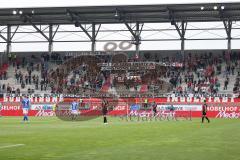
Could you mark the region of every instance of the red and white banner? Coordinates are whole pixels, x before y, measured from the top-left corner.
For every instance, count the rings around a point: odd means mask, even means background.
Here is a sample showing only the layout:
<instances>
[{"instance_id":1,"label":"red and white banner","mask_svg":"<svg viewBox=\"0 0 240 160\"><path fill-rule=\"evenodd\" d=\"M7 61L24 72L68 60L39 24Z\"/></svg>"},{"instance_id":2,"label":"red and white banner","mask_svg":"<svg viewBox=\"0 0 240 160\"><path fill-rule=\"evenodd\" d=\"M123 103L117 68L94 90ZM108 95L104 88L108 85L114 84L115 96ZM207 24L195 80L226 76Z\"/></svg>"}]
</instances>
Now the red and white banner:
<instances>
[{"instance_id":1,"label":"red and white banner","mask_svg":"<svg viewBox=\"0 0 240 160\"><path fill-rule=\"evenodd\" d=\"M201 113L203 99L189 98L177 98L168 97L164 98L148 98L149 106L154 100L157 104L158 111L167 111L167 107L171 104L175 107L175 113L178 114L187 115L190 111L192 117L201 117L202 111ZM240 118L240 108L239 101L240 103L240 98L207 98L208 109L207 116L214 118ZM50 99L50 103L48 100L45 103L32 100L31 110L29 112L29 116L53 116L56 114L53 110L53 105L57 103L57 104L61 105L61 103L66 103L67 108L73 100L73 98L61 98L61 102ZM144 99L146 98L121 98L123 99L114 100L108 99L113 106L113 109L108 113L111 115L126 115L132 113L130 110L130 105L135 104L143 105ZM5 116L22 116L22 110L21 106L20 101L11 101L5 97L6 102L0 99L2 104L2 108L0 112L0 115ZM101 99L97 98L84 98L82 104L82 105L86 105L90 108L85 112L96 110L101 115ZM149 112L150 115L151 110L145 111L147 110L141 110L138 112Z\"/></svg>"}]
</instances>

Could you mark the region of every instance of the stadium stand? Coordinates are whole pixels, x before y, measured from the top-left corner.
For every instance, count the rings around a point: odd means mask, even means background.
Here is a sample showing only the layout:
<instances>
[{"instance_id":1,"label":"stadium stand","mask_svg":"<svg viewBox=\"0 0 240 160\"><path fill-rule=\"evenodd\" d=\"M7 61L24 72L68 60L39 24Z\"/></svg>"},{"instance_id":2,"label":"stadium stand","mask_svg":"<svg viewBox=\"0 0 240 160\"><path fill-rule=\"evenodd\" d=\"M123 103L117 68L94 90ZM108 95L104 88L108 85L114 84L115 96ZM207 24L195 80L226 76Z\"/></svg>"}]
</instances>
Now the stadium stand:
<instances>
[{"instance_id":1,"label":"stadium stand","mask_svg":"<svg viewBox=\"0 0 240 160\"><path fill-rule=\"evenodd\" d=\"M236 52L230 53L223 52L218 54L213 54L211 52L207 53L199 54L190 53L186 55L184 59L180 60L175 56L157 56L153 54L142 54L138 60L132 60L127 54L123 54L98 56L93 56L65 57L58 54L49 55L45 53L40 56L34 55L23 57L18 57L14 54L8 57L8 63L3 64L0 70L0 77L1 91L4 93L55 93L90 94L95 92L128 93L150 93L159 94L157 93L198 94L235 93L239 93L240 67L239 62L240 58ZM142 71L117 71L103 70L97 65L100 63L120 63L123 62L152 62L159 64L185 63L182 67L157 65L155 69L151 71L146 70Z\"/></svg>"}]
</instances>

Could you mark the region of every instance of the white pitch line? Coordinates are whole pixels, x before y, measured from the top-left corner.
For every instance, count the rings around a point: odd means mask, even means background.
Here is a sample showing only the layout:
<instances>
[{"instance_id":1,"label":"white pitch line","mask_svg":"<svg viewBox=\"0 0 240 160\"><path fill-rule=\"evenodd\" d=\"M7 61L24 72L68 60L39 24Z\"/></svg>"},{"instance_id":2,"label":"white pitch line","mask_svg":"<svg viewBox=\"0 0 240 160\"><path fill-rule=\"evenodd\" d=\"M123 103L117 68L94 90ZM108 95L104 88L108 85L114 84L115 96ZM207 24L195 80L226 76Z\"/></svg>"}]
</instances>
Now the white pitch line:
<instances>
[{"instance_id":1,"label":"white pitch line","mask_svg":"<svg viewBox=\"0 0 240 160\"><path fill-rule=\"evenodd\" d=\"M24 146L26 144L14 144L14 145L0 146L0 149L9 148L15 147Z\"/></svg>"}]
</instances>

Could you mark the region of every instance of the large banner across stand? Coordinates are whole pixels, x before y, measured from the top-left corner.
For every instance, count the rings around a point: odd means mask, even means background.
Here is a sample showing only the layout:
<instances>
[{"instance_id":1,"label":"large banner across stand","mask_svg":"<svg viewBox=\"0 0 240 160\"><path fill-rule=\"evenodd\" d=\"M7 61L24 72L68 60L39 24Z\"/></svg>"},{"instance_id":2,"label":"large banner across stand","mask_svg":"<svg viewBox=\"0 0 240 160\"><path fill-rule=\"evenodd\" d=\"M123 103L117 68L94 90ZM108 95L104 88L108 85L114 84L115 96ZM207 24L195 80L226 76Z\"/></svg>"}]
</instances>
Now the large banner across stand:
<instances>
[{"instance_id":1,"label":"large banner across stand","mask_svg":"<svg viewBox=\"0 0 240 160\"><path fill-rule=\"evenodd\" d=\"M201 117L201 111L204 98L188 97L164 97L160 98L147 98L148 104L148 109L143 109L144 103L145 98L132 98L108 99L110 108L108 115L112 115L117 116L143 114L152 114L151 105L152 102L155 101L157 105L157 112L167 112L169 106L172 105L175 109L175 115L185 115L191 113L191 117ZM239 101L240 103L240 98L216 97L208 97L206 99L208 106L208 116L214 118L240 118L240 108ZM62 105L69 107L71 103L75 98L67 97L69 98L58 96L60 97L30 97L31 103L31 109L29 113L30 116L55 116L55 112L52 106L56 104L60 106ZM2 108L0 112L0 115L5 116L22 116L21 99L18 97L9 97L5 96L5 97L0 98L0 103L2 104ZM93 110L99 111L94 113L101 115L102 102L101 98L82 98L82 103L79 105L86 107L85 112Z\"/></svg>"}]
</instances>

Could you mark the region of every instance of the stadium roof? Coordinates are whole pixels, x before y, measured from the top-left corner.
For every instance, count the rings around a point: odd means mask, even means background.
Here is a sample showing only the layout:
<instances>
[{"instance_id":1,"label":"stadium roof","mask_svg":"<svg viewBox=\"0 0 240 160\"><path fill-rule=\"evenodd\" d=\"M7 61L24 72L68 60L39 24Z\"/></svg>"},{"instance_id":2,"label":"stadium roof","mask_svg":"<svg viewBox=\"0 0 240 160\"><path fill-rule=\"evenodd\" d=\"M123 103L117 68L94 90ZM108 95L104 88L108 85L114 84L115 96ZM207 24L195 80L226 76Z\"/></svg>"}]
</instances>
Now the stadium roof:
<instances>
[{"instance_id":1,"label":"stadium roof","mask_svg":"<svg viewBox=\"0 0 240 160\"><path fill-rule=\"evenodd\" d=\"M60 7L38 8L16 8L0 9L0 25L18 25L41 24L72 24L77 22L82 24L97 23L95 24L114 23L129 23L138 22L142 23L171 22L173 21L178 22L182 21L189 22L217 21L229 20L234 21L240 20L240 3L205 3L203 4L176 4L148 5L137 5L105 6L99 6L77 7ZM15 14L12 13L16 10Z\"/></svg>"}]
</instances>

